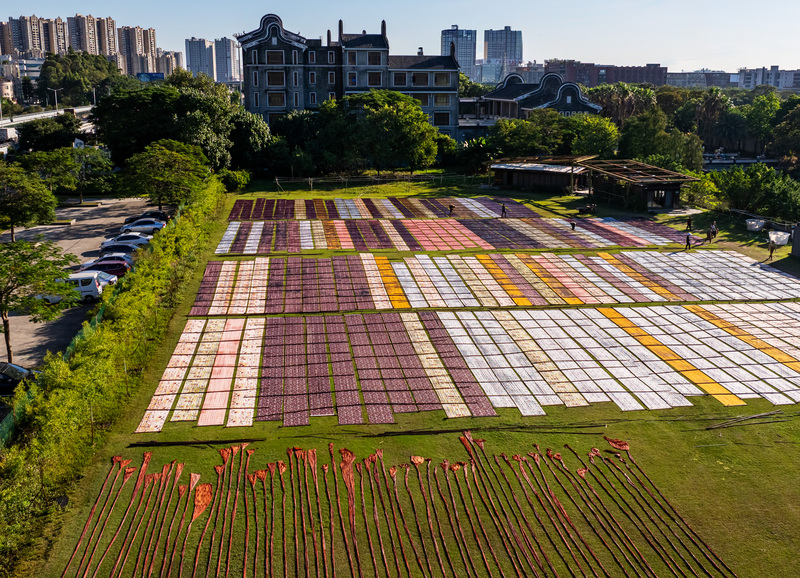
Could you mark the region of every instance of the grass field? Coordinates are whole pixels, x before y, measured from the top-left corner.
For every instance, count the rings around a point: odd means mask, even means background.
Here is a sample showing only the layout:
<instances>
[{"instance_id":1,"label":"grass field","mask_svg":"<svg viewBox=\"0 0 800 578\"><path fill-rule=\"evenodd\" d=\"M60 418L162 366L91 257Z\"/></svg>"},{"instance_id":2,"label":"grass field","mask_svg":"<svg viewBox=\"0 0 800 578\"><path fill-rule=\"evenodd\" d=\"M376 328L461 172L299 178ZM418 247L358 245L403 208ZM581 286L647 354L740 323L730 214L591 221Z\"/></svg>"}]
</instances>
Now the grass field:
<instances>
[{"instance_id":1,"label":"grass field","mask_svg":"<svg viewBox=\"0 0 800 578\"><path fill-rule=\"evenodd\" d=\"M167 338L146 374L148 386L131 395L124 419L115 424L103 447L86 467L86 475L71 495L67 512L48 519L40 557L21 568L21 575L59 576L66 565L107 474L112 456L119 455L140 466L143 451L152 451L151 474L173 459L186 464L181 483L187 483L189 471L201 474L200 482L216 483L214 466L222 463L218 450L245 442L254 450L250 470L264 469L267 463L287 459L287 448L317 449L320 464L329 464L328 443L352 450L360 460L381 448L387 466L408 463L411 455L454 462L470 460L458 436L464 429L485 440L487 454L523 454L534 450L534 444L561 452L573 471L579 464L563 446L568 444L584 456L593 447L608 448L603 436L629 441L632 455L684 518L738 576L797 576L797 534L800 523L800 495L798 450L800 436L797 406L776 407L762 399L749 399L746 406L725 407L710 397L691 398L694 406L667 410L623 412L609 402L584 407L548 406L546 416L522 418L516 409L498 409L498 417L446 419L443 411L395 415L396 424L340 426L335 417L313 417L309 426L281 427L279 422L258 422L249 428L198 427L193 423L170 423L158 434L133 434L177 342L203 274L201 266L173 323ZM255 183L235 198L302 198L487 195L490 191L475 184L432 182L321 190L276 191L274 183ZM746 233L744 223L723 215L695 215L695 230L702 230L715 219L722 232L710 248L734 249L760 261L767 258L765 238ZM546 216L572 216L581 200L575 197L551 197L502 191ZM244 517L240 502L231 561L231 575L242 573ZM782 413L713 430L706 427L739 417L778 410ZM800 271L783 246L776 254L774 266L793 274ZM115 510L104 538L113 533L131 494L128 488ZM337 543L337 575L349 575L340 536ZM654 219L682 231L685 217L661 215ZM208 248L207 259L215 259L213 251L228 223L222 221ZM367 559L367 538L361 524L357 532L362 556ZM487 527L489 538L498 548L503 539L496 528ZM193 530L186 551L193 554L200 529ZM313 251L302 256L326 257L343 251ZM281 532L293 550L291 522ZM617 575L608 556L600 555L611 575ZM624 216L623 212L601 209L601 216ZM553 562L567 576L570 562ZM514 572L506 560L499 563L508 576ZM400 501L408 513L413 507L404 495ZM669 573L667 567L654 565L659 575ZM488 575L477 563L473 575ZM70 576L78 572L77 560L70 568ZM129 562L124 573L129 576L135 565ZM398 252L380 251L381 255L396 257ZM565 503L573 519L579 514ZM327 529L327 512L323 512L323 526ZM383 524L384 540L391 530ZM367 500L368 514L372 513L372 502ZM412 567L412 575L424 574ZM196 524L205 523L205 513ZM293 575L293 557L288 568ZM485 508L480 509L488 525ZM690 575L685 568L677 574Z\"/></svg>"}]
</instances>

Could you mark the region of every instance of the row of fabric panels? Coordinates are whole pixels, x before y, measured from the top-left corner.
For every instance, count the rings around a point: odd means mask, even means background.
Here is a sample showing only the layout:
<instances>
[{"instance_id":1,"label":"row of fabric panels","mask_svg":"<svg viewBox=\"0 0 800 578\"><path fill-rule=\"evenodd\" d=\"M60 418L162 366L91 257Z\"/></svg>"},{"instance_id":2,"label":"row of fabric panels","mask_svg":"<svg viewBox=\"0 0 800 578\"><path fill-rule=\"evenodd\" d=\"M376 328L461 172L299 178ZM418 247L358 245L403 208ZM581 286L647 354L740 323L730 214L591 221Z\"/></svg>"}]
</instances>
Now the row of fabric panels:
<instances>
[{"instance_id":1,"label":"row of fabric panels","mask_svg":"<svg viewBox=\"0 0 800 578\"><path fill-rule=\"evenodd\" d=\"M430 199L387 197L389 198L349 198L296 200L286 199L241 199L236 201L229 216L229 220L245 221L297 219L394 219L412 218L433 219L443 217L467 218L472 219L512 217L535 218L539 216L536 212L516 201L504 197L492 198L487 197L465 198L449 197Z\"/></svg>"},{"instance_id":2,"label":"row of fabric panels","mask_svg":"<svg viewBox=\"0 0 800 578\"><path fill-rule=\"evenodd\" d=\"M274 252L298 253L302 251L327 249L420 251L516 249L551 249L664 246L685 241L685 235L667 227L646 221L627 222L610 218L576 220L574 230L569 221L561 219L534 219L460 220L447 218L438 220L323 220L230 222L216 250L216 254L266 254ZM692 237L694 243L698 243L698 238Z\"/></svg>"},{"instance_id":3,"label":"row of fabric panels","mask_svg":"<svg viewBox=\"0 0 800 578\"><path fill-rule=\"evenodd\" d=\"M261 257L245 261L209 261L190 316L210 316L310 313L382 309L469 307L496 307L739 300L772 300L800 298L800 281L734 252L714 251L665 253L654 251L628 251L615 254L506 254L415 256L396 261L368 253L317 259L294 257Z\"/></svg>"},{"instance_id":4,"label":"row of fabric panels","mask_svg":"<svg viewBox=\"0 0 800 578\"><path fill-rule=\"evenodd\" d=\"M281 421L288 426L307 425L311 417L336 415L340 424L393 423L394 414L442 409L448 418L495 416L495 408L516 408L524 416L542 415L552 404L573 407L612 401L623 411L687 406L691 396L708 395L725 405L743 405L746 399L761 397L777 405L800 402L800 303L790 303L551 309L521 309L488 311L390 312L363 314L189 320L137 431L158 432L168 422L195 422L200 426L250 426L255 420Z\"/></svg>"}]
</instances>

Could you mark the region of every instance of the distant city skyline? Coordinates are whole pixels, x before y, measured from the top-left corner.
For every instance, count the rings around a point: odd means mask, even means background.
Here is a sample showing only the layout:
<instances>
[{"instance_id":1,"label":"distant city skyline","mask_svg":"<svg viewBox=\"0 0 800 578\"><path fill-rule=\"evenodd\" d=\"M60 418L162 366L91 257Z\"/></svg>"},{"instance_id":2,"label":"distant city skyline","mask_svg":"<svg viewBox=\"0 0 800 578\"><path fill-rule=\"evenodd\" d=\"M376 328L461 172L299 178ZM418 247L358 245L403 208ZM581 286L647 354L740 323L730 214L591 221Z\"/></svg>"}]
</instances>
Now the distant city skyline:
<instances>
[{"instance_id":1,"label":"distant city skyline","mask_svg":"<svg viewBox=\"0 0 800 578\"><path fill-rule=\"evenodd\" d=\"M73 2L49 0L33 0L7 7L3 18L35 15L46 18L66 18L77 13L116 19L117 26L138 26L157 29L160 48L184 51L186 38L220 38L255 29L264 13L275 12L288 28L310 38L325 36L329 28L334 34L341 18L346 32L379 32L381 20L385 19L394 54L415 54L420 46L426 54L439 54L441 31L453 25L478 31L478 55L483 53L483 30L510 27L523 32L524 60L571 59L601 64L628 65L660 64L675 72L704 68L734 72L743 67L751 68L778 65L783 69L800 69L800 52L794 28L800 17L800 4L774 5L773 14L761 13L750 1L730 0L723 5L684 0L605 0L579 0L571 4L569 12L556 3L537 4L514 0L488 10L486 3L473 0L443 0L434 3L418 0L395 3L355 0L342 5L316 0L279 6L251 0L240 0L231 10L209 0L175 0L170 3L141 0L135 3L92 0Z\"/></svg>"}]
</instances>

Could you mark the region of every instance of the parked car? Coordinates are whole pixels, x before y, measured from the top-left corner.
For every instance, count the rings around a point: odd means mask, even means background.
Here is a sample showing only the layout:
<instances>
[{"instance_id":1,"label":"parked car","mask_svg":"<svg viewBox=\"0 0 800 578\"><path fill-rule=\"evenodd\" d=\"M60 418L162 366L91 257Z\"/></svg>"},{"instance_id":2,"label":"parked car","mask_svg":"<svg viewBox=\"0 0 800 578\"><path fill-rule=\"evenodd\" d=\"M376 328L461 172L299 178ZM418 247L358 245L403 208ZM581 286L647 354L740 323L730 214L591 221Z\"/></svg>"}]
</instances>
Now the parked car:
<instances>
[{"instance_id":1,"label":"parked car","mask_svg":"<svg viewBox=\"0 0 800 578\"><path fill-rule=\"evenodd\" d=\"M69 283L77 290L80 295L81 300L85 302L90 302L99 300L106 286L117 282L117 276L99 271L81 271L70 275L66 278L57 280L59 282ZM61 301L63 297L56 295L41 295L40 297L48 303L54 304Z\"/></svg>"},{"instance_id":2,"label":"parked car","mask_svg":"<svg viewBox=\"0 0 800 578\"><path fill-rule=\"evenodd\" d=\"M94 263L90 265L82 267L79 271L101 271L115 276L119 278L123 276L131 269L131 265L125 261L121 260L114 261L105 261Z\"/></svg>"},{"instance_id":3,"label":"parked car","mask_svg":"<svg viewBox=\"0 0 800 578\"><path fill-rule=\"evenodd\" d=\"M0 396L6 396L13 395L14 391L21 381L28 378L35 378L40 372L30 370L14 364L4 362L0 364Z\"/></svg>"},{"instance_id":4,"label":"parked car","mask_svg":"<svg viewBox=\"0 0 800 578\"><path fill-rule=\"evenodd\" d=\"M100 249L100 257L102 257L114 253L123 253L132 256L139 248L137 246L125 243L115 243Z\"/></svg>"},{"instance_id":5,"label":"parked car","mask_svg":"<svg viewBox=\"0 0 800 578\"><path fill-rule=\"evenodd\" d=\"M153 235L155 234L165 227L165 223L159 220L153 219L140 219L129 224L123 225L120 229L121 233L141 232Z\"/></svg>"},{"instance_id":6,"label":"parked car","mask_svg":"<svg viewBox=\"0 0 800 578\"><path fill-rule=\"evenodd\" d=\"M124 234L106 240L101 243L101 248L116 243L125 243L140 246L147 245L152 240L152 236L137 232L133 232Z\"/></svg>"},{"instance_id":7,"label":"parked car","mask_svg":"<svg viewBox=\"0 0 800 578\"><path fill-rule=\"evenodd\" d=\"M125 219L124 224L129 224L141 219L152 219L159 220L165 223L170 219L169 215L166 212L157 210L151 210L149 211L145 211L137 216L129 217Z\"/></svg>"},{"instance_id":8,"label":"parked car","mask_svg":"<svg viewBox=\"0 0 800 578\"><path fill-rule=\"evenodd\" d=\"M81 268L84 269L94 264L103 262L108 261L123 261L128 263L132 268L135 262L131 254L123 253L111 253L86 262L81 265Z\"/></svg>"}]
</instances>

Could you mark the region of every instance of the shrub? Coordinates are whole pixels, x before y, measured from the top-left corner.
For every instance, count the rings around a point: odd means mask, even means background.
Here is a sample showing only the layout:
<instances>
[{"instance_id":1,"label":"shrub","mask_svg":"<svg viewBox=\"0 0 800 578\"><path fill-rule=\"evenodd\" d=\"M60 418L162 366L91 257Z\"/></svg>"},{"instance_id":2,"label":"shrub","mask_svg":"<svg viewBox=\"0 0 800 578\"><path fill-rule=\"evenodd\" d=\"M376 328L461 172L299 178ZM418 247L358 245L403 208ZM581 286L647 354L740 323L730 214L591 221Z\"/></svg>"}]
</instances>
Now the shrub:
<instances>
[{"instance_id":1,"label":"shrub","mask_svg":"<svg viewBox=\"0 0 800 578\"><path fill-rule=\"evenodd\" d=\"M251 178L251 174L245 170L234 171L225 169L219 172L219 177L226 190L230 192L235 192L243 190L250 182Z\"/></svg>"},{"instance_id":2,"label":"shrub","mask_svg":"<svg viewBox=\"0 0 800 578\"><path fill-rule=\"evenodd\" d=\"M198 264L223 198L223 188L215 178L193 196L196 200L179 214L151 243L149 252L140 259L135 269L122 279L113 295L105 295L101 308L104 320L94 325L86 324L74 343L69 358L49 354L44 362L40 378L31 388L31 401L23 415L18 415L16 437L5 447L0 448L0 577L13 574L14 566L42 529L41 517L54 510L53 499L67 492L104 438L106 431L122 412L131 388L139 387L141 370L146 367L164 335L172 315L182 296L182 288Z\"/></svg>"}]
</instances>

